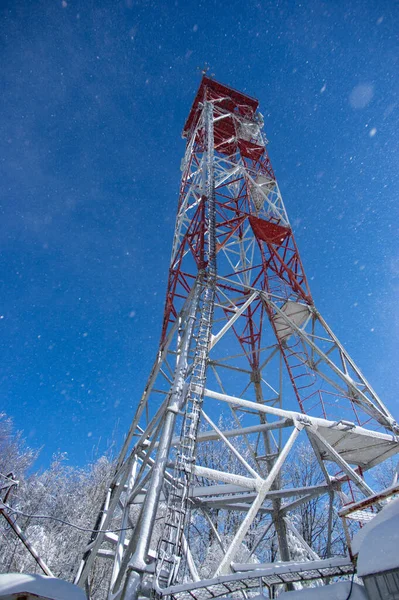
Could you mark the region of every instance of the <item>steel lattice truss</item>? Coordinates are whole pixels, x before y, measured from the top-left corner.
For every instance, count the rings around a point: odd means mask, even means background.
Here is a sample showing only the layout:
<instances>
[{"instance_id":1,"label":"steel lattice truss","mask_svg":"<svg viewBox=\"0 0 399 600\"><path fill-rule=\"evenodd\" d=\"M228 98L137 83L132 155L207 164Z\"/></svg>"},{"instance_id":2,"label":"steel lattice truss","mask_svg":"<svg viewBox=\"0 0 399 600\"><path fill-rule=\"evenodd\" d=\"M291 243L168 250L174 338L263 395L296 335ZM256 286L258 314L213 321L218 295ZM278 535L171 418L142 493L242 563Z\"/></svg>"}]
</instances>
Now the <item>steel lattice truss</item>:
<instances>
[{"instance_id":1,"label":"steel lattice truss","mask_svg":"<svg viewBox=\"0 0 399 600\"><path fill-rule=\"evenodd\" d=\"M315 307L280 192L268 155L257 101L204 76L183 132L186 141L160 348L122 450L116 472L97 523L80 568L76 583L88 585L95 560L108 560L113 563L108 599L129 598L152 595L203 598L229 595L232 590L268 589L278 584L350 573L353 567L347 559L324 564L303 539L289 516L296 508L324 494L329 502L327 556L331 555L334 495L345 485L368 497L372 492L362 474L398 451L397 424ZM319 485L287 489L282 473L287 457L295 451L298 437L309 441L324 479ZM313 561L304 567L293 562L282 574L281 563L262 565L270 547L271 531L276 539L274 560L293 561L292 540L302 548L302 559ZM203 576L205 561L212 574ZM102 533L114 529L119 533Z\"/></svg>"}]
</instances>

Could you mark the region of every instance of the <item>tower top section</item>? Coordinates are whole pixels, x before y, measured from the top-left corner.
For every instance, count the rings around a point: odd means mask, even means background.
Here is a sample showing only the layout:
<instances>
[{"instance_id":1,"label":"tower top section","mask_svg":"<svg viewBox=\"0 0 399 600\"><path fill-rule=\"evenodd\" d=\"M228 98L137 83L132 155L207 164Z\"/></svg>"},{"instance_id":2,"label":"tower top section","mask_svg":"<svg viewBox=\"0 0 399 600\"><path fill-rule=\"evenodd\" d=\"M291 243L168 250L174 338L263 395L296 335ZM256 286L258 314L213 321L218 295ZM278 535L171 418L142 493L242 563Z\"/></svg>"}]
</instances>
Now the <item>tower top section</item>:
<instances>
[{"instance_id":1,"label":"tower top section","mask_svg":"<svg viewBox=\"0 0 399 600\"><path fill-rule=\"evenodd\" d=\"M197 93L182 132L183 138L188 137L189 133L196 124L198 120L201 110L201 104L204 100L206 94L208 99L212 100L217 100L219 106L229 112L236 112L242 116L249 118L253 118L259 104L258 100L247 95L206 76L203 76Z\"/></svg>"}]
</instances>

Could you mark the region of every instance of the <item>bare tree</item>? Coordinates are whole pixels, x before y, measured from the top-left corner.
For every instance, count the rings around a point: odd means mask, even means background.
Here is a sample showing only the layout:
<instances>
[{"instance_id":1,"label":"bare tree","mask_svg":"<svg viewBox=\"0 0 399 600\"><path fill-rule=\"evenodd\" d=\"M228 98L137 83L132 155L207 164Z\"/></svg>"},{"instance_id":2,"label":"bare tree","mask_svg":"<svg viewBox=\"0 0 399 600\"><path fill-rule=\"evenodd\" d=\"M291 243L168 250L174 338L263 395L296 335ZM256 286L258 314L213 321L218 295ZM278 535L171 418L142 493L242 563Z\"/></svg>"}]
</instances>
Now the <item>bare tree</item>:
<instances>
[{"instance_id":1,"label":"bare tree","mask_svg":"<svg viewBox=\"0 0 399 600\"><path fill-rule=\"evenodd\" d=\"M329 513L330 496L326 491L326 494L317 496L302 504L291 513L290 517L294 525L306 542L322 559L332 553L333 555L345 554L345 538L338 512L341 507L339 497L333 497L333 516L332 529L333 533L331 547L328 546L327 540ZM287 487L308 487L322 485L325 480L313 450L309 444L303 443L296 448L284 467L283 476Z\"/></svg>"},{"instance_id":2,"label":"bare tree","mask_svg":"<svg viewBox=\"0 0 399 600\"><path fill-rule=\"evenodd\" d=\"M27 447L21 434L13 432L12 421L4 417L0 422L0 463L3 476L12 471L19 482L17 488L10 494L7 503L12 508L9 512L55 576L72 582L90 531L82 531L76 527L88 530L92 527L114 469L113 461L106 457L102 457L83 468L69 467L66 455L62 454L55 456L49 468L42 473L27 473L38 453ZM0 524L0 572L37 572L41 569L4 520ZM93 598L100 600L105 597L102 583L110 567L104 560L97 565L92 582ZM40 514L47 518L36 518Z\"/></svg>"}]
</instances>

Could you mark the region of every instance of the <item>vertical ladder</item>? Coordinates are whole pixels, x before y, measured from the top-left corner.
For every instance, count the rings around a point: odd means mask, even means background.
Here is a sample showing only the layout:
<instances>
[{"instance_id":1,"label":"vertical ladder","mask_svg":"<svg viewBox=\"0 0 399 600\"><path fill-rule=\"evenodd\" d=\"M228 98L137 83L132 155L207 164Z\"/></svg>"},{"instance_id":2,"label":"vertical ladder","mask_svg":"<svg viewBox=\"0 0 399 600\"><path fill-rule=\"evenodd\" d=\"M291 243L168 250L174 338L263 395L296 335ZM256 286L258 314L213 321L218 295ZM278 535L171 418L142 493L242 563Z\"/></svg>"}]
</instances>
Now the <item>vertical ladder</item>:
<instances>
[{"instance_id":1,"label":"vertical ladder","mask_svg":"<svg viewBox=\"0 0 399 600\"><path fill-rule=\"evenodd\" d=\"M213 104L204 100L206 139L206 150L204 154L205 161L204 198L207 202L207 227L204 251L207 255L207 260L199 274L199 283L203 285L203 291L199 302L200 316L197 333L193 364L185 405L182 429L176 457L172 483L169 490L165 523L162 537L158 545L156 569L156 582L159 587L165 587L172 584L176 579L183 553L181 546L188 505L189 488L192 476L192 469L195 459L197 435L201 412L206 379L206 373L213 320L216 285L216 219L214 173L214 128Z\"/></svg>"},{"instance_id":2,"label":"vertical ladder","mask_svg":"<svg viewBox=\"0 0 399 600\"><path fill-rule=\"evenodd\" d=\"M158 545L156 576L159 587L167 587L175 580L180 564L182 536L188 508L188 497L192 474L192 467L195 461L196 441L203 399L203 392L205 387L209 345L211 337L215 290L213 281L209 279L204 288L200 309L201 313L197 334L197 340L194 357L192 373L189 385L183 420L181 435L177 452L173 476L168 497L163 535Z\"/></svg>"}]
</instances>

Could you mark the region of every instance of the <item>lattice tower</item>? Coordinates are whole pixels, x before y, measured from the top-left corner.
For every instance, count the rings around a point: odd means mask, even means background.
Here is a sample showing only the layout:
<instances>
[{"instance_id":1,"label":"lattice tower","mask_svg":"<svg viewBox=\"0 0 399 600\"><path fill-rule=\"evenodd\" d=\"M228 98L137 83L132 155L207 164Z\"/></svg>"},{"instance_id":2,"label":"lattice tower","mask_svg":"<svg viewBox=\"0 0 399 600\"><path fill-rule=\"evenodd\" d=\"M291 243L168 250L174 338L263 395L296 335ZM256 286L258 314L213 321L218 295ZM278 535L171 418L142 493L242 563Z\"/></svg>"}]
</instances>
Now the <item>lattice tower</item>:
<instances>
[{"instance_id":1,"label":"lattice tower","mask_svg":"<svg viewBox=\"0 0 399 600\"><path fill-rule=\"evenodd\" d=\"M92 537L88 545L75 582L90 588L90 574L96 560L112 561L108 600L149 596L204 599L240 593L246 597L260 588L271 597L283 582L291 588L295 581L320 579L354 571L350 559L333 557L334 508L337 497L348 501L373 494L364 473L398 451L397 424L315 306L269 156L257 100L204 76L183 130L186 145L168 281L160 347L118 461L116 471ZM295 510L324 495L329 516L324 556L319 556L299 532L295 522ZM288 488L284 474L288 459L300 460L297 438L308 442L322 478L318 485Z\"/></svg>"}]
</instances>

